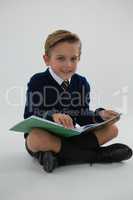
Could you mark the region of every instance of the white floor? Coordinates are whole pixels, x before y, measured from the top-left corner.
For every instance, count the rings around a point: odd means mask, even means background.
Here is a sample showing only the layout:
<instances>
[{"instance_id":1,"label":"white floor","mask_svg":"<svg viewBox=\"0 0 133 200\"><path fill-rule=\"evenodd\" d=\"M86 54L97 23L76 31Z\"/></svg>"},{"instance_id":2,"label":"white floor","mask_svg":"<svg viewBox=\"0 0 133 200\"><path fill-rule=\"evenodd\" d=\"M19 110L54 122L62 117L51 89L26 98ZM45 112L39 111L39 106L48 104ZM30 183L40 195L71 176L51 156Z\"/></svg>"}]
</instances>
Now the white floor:
<instances>
[{"instance_id":1,"label":"white floor","mask_svg":"<svg viewBox=\"0 0 133 200\"><path fill-rule=\"evenodd\" d=\"M82 200L125 200L133 200L133 158L127 161L122 163L108 164L105 165L101 164L94 164L91 168L91 166L87 164L70 166L58 168L51 174L44 172L40 165L29 156L25 150L23 136L18 134L12 134L12 132L6 130L10 127L5 128L4 123L2 127L3 134L0 143L1 147L0 156L0 200L33 200L37 199L40 200L45 199L50 200L54 199L63 200L75 200L73 199ZM128 118L124 117L118 124L120 129L120 133L118 138L113 140L112 143L118 142L122 142L127 144L133 148L133 132L132 128L133 118L128 116ZM6 123L6 117L3 122ZM11 123L7 123L11 125Z\"/></svg>"}]
</instances>

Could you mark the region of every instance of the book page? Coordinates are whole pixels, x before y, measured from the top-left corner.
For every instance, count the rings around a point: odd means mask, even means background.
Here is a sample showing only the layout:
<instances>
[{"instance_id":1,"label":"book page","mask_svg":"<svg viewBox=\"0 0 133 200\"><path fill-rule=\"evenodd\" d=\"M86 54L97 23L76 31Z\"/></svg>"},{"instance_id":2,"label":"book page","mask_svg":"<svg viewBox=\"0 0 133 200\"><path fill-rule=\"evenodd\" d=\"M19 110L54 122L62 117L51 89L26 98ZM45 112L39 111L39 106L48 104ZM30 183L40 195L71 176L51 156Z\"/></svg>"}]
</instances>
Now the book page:
<instances>
[{"instance_id":1,"label":"book page","mask_svg":"<svg viewBox=\"0 0 133 200\"><path fill-rule=\"evenodd\" d=\"M80 132L83 132L87 130L93 130L91 129L101 128L105 126L111 125L117 122L120 118L121 114L117 114L119 115L115 116L112 118L100 123L89 124L81 127L77 129L80 129Z\"/></svg>"}]
</instances>

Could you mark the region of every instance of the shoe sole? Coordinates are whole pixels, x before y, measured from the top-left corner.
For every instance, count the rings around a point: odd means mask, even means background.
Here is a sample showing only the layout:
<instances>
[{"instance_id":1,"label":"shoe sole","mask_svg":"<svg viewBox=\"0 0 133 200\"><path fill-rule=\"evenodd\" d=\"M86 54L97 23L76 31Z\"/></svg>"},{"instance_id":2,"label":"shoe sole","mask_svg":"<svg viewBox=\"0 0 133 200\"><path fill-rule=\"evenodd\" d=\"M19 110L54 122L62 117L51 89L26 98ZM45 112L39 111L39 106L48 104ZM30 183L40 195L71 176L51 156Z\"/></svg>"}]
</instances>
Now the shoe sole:
<instances>
[{"instance_id":1,"label":"shoe sole","mask_svg":"<svg viewBox=\"0 0 133 200\"><path fill-rule=\"evenodd\" d=\"M45 152L43 159L43 167L46 172L51 173L57 165L55 158L52 154L51 152Z\"/></svg>"}]
</instances>

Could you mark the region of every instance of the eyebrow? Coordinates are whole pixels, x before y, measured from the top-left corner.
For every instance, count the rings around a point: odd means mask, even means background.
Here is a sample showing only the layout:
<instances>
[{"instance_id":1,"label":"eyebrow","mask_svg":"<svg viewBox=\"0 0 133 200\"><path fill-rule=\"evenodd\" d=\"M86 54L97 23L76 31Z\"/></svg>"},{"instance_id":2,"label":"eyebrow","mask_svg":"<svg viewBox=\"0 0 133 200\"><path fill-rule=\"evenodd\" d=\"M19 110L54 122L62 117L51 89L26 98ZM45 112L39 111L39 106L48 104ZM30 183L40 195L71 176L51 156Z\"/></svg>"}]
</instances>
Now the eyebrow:
<instances>
[{"instance_id":1,"label":"eyebrow","mask_svg":"<svg viewBox=\"0 0 133 200\"><path fill-rule=\"evenodd\" d=\"M74 55L71 57L80 57L78 55ZM64 55L58 54L60 55L55 55L57 56L61 56L66 57Z\"/></svg>"}]
</instances>

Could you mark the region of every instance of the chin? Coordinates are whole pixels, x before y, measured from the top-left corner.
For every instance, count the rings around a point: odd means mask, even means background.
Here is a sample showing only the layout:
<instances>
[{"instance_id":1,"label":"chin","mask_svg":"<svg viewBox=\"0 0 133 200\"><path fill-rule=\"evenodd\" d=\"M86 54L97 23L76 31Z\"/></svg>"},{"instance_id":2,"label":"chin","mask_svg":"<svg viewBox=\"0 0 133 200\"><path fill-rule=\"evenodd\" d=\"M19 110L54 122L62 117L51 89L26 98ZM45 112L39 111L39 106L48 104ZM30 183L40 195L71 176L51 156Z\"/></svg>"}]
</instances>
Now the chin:
<instances>
[{"instance_id":1,"label":"chin","mask_svg":"<svg viewBox=\"0 0 133 200\"><path fill-rule=\"evenodd\" d=\"M70 72L66 74L64 74L65 79L66 78L67 79L71 78L71 77L74 73L75 72Z\"/></svg>"}]
</instances>

